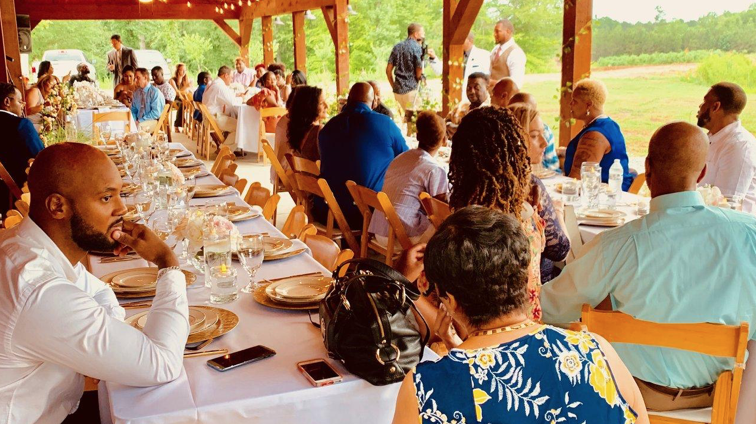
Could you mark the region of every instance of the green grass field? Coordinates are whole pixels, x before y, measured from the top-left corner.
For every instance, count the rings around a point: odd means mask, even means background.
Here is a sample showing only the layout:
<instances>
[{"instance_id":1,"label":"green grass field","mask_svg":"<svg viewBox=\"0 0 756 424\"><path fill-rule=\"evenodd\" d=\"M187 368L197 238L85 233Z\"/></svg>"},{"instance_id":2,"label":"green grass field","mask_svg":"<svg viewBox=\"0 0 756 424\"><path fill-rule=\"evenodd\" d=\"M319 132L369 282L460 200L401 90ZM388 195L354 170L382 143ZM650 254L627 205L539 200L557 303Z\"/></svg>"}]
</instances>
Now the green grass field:
<instances>
[{"instance_id":1,"label":"green grass field","mask_svg":"<svg viewBox=\"0 0 756 424\"><path fill-rule=\"evenodd\" d=\"M646 157L648 141L655 130L662 125L674 121L683 121L695 123L698 107L709 87L703 85L684 81L678 74L666 76L654 76L646 78L612 78L602 79L608 88L609 96L605 109L606 113L619 123L625 136L629 155L633 157ZM558 123L559 105L556 97L559 82L547 81L527 84L526 90L537 96L540 109L546 122L552 127L558 140ZM756 95L751 95L752 99L741 117L744 124L752 133L756 133Z\"/></svg>"}]
</instances>

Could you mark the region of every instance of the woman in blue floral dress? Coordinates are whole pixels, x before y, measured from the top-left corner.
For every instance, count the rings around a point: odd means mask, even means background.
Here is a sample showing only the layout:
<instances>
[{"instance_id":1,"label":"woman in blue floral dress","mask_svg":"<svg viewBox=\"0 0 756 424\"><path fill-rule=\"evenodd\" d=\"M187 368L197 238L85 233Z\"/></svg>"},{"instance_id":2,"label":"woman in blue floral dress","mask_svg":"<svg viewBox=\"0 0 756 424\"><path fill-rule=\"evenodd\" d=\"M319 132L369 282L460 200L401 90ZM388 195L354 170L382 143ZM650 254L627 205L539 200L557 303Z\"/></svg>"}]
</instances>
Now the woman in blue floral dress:
<instances>
[{"instance_id":1,"label":"woman in blue floral dress","mask_svg":"<svg viewBox=\"0 0 756 424\"><path fill-rule=\"evenodd\" d=\"M629 424L650 422L641 395L630 374L609 343L597 336L586 333L568 331L530 321L526 313L528 269L530 259L528 239L519 221L499 211L479 206L472 206L458 210L445 221L427 245L424 258L425 276L436 291L447 313L445 318L436 320L436 331L450 349L449 354L437 361L420 363L414 372L408 374L399 392L394 424L487 423L491 424L572 423ZM452 319L465 327L468 337L462 342L450 326Z\"/></svg>"}]
</instances>

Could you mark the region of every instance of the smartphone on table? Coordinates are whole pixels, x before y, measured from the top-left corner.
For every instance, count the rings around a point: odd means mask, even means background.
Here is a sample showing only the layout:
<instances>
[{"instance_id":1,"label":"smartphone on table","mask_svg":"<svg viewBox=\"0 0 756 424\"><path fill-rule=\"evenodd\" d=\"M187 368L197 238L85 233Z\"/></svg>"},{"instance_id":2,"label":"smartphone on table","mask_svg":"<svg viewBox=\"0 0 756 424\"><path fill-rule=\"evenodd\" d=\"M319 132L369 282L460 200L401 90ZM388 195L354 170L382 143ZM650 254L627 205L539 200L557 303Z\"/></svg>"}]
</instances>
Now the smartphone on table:
<instances>
[{"instance_id":1,"label":"smartphone on table","mask_svg":"<svg viewBox=\"0 0 756 424\"><path fill-rule=\"evenodd\" d=\"M322 359L314 359L297 363L298 368L304 375L314 386L319 387L330 385L342 381L343 378L329 363Z\"/></svg>"},{"instance_id":2,"label":"smartphone on table","mask_svg":"<svg viewBox=\"0 0 756 424\"><path fill-rule=\"evenodd\" d=\"M207 361L207 365L219 371L225 371L250 363L274 356L277 352L265 346L260 345L214 358Z\"/></svg>"}]
</instances>

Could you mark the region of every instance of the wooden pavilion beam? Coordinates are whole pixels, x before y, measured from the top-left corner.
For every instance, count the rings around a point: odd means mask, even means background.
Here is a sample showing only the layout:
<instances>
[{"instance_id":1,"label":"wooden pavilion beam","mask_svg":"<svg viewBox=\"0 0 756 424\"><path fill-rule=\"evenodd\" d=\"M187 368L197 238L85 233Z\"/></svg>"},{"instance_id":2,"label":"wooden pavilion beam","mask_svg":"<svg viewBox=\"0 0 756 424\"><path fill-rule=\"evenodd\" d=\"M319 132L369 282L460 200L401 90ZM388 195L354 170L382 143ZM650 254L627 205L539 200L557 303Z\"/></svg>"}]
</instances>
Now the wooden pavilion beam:
<instances>
[{"instance_id":1,"label":"wooden pavilion beam","mask_svg":"<svg viewBox=\"0 0 756 424\"><path fill-rule=\"evenodd\" d=\"M348 21L347 0L335 0L333 7L324 9L324 17L330 30L332 29L331 33L335 48L335 62L337 96L345 95L349 88L349 54ZM329 9L327 14L325 9Z\"/></svg>"},{"instance_id":2,"label":"wooden pavilion beam","mask_svg":"<svg viewBox=\"0 0 756 424\"><path fill-rule=\"evenodd\" d=\"M334 6L325 6L321 8L324 19L327 27L331 36L334 45L337 44L336 31L334 25L335 19L334 10Z\"/></svg>"},{"instance_id":3,"label":"wooden pavilion beam","mask_svg":"<svg viewBox=\"0 0 756 424\"><path fill-rule=\"evenodd\" d=\"M591 67L592 33L592 6L593 0L564 0L564 13L562 59L562 73L560 107L560 123L559 146L567 146L569 142L580 130L577 125L571 125L571 116L570 105L572 90L574 83L590 76Z\"/></svg>"},{"instance_id":4,"label":"wooden pavilion beam","mask_svg":"<svg viewBox=\"0 0 756 424\"><path fill-rule=\"evenodd\" d=\"M262 19L263 57L263 62L267 68L267 66L274 62L274 51L273 47L274 39L272 17L270 16L263 16Z\"/></svg>"},{"instance_id":5,"label":"wooden pavilion beam","mask_svg":"<svg viewBox=\"0 0 756 424\"><path fill-rule=\"evenodd\" d=\"M241 18L257 18L265 16L273 16L308 10L319 9L325 6L329 6L334 4L336 0L262 0L254 3L250 6L245 5L241 7Z\"/></svg>"},{"instance_id":6,"label":"wooden pavilion beam","mask_svg":"<svg viewBox=\"0 0 756 424\"><path fill-rule=\"evenodd\" d=\"M442 100L442 115L448 114L449 110L461 100L461 88L463 84L464 70L464 56L463 45L482 6L484 0L444 0L443 19L443 70L442 83L443 87Z\"/></svg>"},{"instance_id":7,"label":"wooden pavilion beam","mask_svg":"<svg viewBox=\"0 0 756 424\"><path fill-rule=\"evenodd\" d=\"M0 59L3 63L2 69L3 71L0 77L0 81L13 83L17 87L24 93L24 86L22 77L19 45L17 25L16 10L14 0L0 0L0 31L2 31L2 56Z\"/></svg>"},{"instance_id":8,"label":"wooden pavilion beam","mask_svg":"<svg viewBox=\"0 0 756 424\"><path fill-rule=\"evenodd\" d=\"M213 22L238 46L242 46L242 37L224 20L219 18L217 19L213 19Z\"/></svg>"},{"instance_id":9,"label":"wooden pavilion beam","mask_svg":"<svg viewBox=\"0 0 756 424\"><path fill-rule=\"evenodd\" d=\"M186 3L165 3L158 1L151 3L140 3L136 1L128 4L113 2L91 2L87 3L67 1L33 0L17 0L16 13L29 15L32 21L49 20L107 20L111 19L128 20L153 19L159 20L166 19L185 20L210 19L218 17L225 19L239 19L242 9L236 6L236 10L225 10L222 16L215 11L216 3L193 3L191 8L186 7Z\"/></svg>"},{"instance_id":10,"label":"wooden pavilion beam","mask_svg":"<svg viewBox=\"0 0 756 424\"><path fill-rule=\"evenodd\" d=\"M306 74L306 49L305 26L305 21L304 12L300 11L292 13L293 29L294 57L294 68L303 72Z\"/></svg>"},{"instance_id":11,"label":"wooden pavilion beam","mask_svg":"<svg viewBox=\"0 0 756 424\"><path fill-rule=\"evenodd\" d=\"M240 43L239 46L240 52L240 56L243 60L246 66L249 67L250 65L249 51L249 47L251 35L253 24L253 19L245 18L243 19L239 19Z\"/></svg>"}]
</instances>

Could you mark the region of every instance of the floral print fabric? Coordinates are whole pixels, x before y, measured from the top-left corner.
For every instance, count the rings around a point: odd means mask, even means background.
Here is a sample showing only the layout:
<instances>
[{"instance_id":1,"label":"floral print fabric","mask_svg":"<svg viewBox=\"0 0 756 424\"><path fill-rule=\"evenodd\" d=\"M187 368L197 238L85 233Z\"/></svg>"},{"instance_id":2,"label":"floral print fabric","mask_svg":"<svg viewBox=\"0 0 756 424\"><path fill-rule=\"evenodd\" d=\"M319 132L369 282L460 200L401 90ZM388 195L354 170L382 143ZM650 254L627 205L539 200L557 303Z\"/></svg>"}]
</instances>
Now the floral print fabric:
<instances>
[{"instance_id":1,"label":"floral print fabric","mask_svg":"<svg viewBox=\"0 0 756 424\"><path fill-rule=\"evenodd\" d=\"M421 424L502 423L571 423L634 424L637 416L620 394L606 359L597 342L588 333L568 331L548 326L542 326L526 336L495 347L473 350L452 349L448 355L436 362L419 363L415 372L414 380Z\"/></svg>"}]
</instances>

